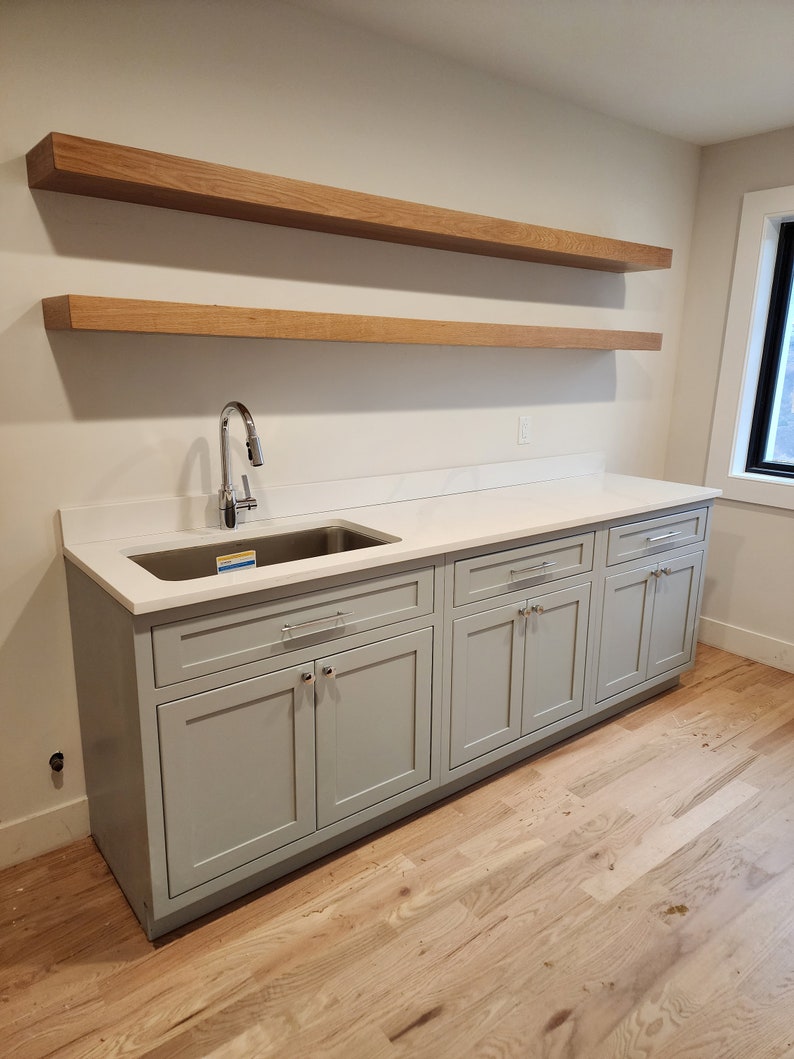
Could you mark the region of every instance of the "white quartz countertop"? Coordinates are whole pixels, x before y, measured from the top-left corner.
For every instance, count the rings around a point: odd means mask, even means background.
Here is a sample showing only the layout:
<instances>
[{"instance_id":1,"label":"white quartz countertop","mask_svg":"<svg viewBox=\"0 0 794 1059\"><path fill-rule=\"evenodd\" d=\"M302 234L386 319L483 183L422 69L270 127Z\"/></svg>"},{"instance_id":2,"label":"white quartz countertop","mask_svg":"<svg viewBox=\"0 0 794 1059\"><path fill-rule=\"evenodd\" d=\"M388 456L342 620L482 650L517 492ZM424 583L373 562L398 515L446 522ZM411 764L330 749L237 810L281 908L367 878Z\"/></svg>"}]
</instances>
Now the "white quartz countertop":
<instances>
[{"instance_id":1,"label":"white quartz countertop","mask_svg":"<svg viewBox=\"0 0 794 1059\"><path fill-rule=\"evenodd\" d=\"M545 481L385 503L249 522L234 533L208 528L163 532L79 543L65 539L64 555L135 615L223 599L240 601L246 595L285 586L300 587L314 580L340 574L364 574L392 564L537 536L551 536L568 530L709 500L720 494L716 489L606 473L596 473ZM168 549L219 543L219 554L235 551L237 540L284 532L290 529L331 523L353 523L400 539L395 542L342 553L182 581L162 581L132 561L129 555Z\"/></svg>"}]
</instances>

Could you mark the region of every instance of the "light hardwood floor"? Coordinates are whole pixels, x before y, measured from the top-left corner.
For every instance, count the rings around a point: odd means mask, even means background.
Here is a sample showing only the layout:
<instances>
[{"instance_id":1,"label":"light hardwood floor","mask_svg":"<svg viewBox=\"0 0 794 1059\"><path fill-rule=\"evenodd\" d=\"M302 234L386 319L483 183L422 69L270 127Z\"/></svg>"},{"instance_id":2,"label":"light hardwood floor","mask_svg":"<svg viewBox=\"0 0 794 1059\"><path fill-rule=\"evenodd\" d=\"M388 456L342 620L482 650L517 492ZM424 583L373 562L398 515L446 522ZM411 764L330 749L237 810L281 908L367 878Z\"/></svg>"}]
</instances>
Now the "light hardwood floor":
<instances>
[{"instance_id":1,"label":"light hardwood floor","mask_svg":"<svg viewBox=\"0 0 794 1059\"><path fill-rule=\"evenodd\" d=\"M0 874L0 1056L292 1057L506 1057L572 1059L770 1059L794 1052L794 676L700 645L697 666L676 689L436 807L154 944L147 942L90 839Z\"/></svg>"}]
</instances>

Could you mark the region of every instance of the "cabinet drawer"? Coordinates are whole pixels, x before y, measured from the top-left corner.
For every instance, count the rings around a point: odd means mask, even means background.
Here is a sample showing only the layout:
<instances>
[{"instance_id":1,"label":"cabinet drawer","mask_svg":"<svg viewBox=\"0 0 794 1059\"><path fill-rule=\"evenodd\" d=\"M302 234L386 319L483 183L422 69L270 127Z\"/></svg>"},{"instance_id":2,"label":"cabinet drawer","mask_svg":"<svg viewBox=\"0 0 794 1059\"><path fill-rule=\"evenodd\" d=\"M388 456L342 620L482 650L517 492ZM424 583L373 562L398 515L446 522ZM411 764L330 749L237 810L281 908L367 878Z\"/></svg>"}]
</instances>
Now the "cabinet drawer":
<instances>
[{"instance_id":1,"label":"cabinet drawer","mask_svg":"<svg viewBox=\"0 0 794 1059\"><path fill-rule=\"evenodd\" d=\"M707 507L661 516L609 529L607 564L611 565L703 541L705 537L707 517Z\"/></svg>"},{"instance_id":2,"label":"cabinet drawer","mask_svg":"<svg viewBox=\"0 0 794 1059\"><path fill-rule=\"evenodd\" d=\"M454 606L458 606L510 592L536 588L545 583L593 570L594 533L580 535L465 559L455 563L454 586Z\"/></svg>"},{"instance_id":3,"label":"cabinet drawer","mask_svg":"<svg viewBox=\"0 0 794 1059\"><path fill-rule=\"evenodd\" d=\"M382 627L411 618L431 613L433 609L433 569L428 568L251 606L246 606L157 626L151 630L156 687L161 687L284 654L295 649Z\"/></svg>"}]
</instances>

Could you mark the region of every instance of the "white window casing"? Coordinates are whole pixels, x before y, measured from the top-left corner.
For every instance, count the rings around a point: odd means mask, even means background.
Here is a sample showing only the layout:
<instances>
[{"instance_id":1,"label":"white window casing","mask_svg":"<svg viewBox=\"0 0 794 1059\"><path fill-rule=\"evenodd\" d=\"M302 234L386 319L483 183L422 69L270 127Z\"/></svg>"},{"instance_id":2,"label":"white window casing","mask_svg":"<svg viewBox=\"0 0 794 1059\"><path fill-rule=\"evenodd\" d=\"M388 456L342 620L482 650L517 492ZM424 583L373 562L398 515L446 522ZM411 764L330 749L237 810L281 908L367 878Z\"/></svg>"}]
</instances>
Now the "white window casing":
<instances>
[{"instance_id":1,"label":"white window casing","mask_svg":"<svg viewBox=\"0 0 794 1059\"><path fill-rule=\"evenodd\" d=\"M706 477L708 485L722 489L724 498L762 505L794 509L794 479L747 472L745 468L760 365L763 349L779 232L782 223L794 220L794 186L748 193L744 195L717 393Z\"/></svg>"}]
</instances>

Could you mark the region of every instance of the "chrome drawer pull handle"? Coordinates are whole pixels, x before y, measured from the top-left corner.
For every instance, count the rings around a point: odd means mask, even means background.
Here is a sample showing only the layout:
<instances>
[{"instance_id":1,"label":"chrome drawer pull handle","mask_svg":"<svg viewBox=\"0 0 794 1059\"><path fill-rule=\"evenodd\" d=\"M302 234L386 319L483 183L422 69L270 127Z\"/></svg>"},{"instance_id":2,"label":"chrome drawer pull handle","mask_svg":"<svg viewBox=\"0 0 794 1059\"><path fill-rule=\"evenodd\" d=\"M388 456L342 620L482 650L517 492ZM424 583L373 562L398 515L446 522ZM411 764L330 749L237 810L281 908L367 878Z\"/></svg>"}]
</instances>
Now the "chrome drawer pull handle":
<instances>
[{"instance_id":1,"label":"chrome drawer pull handle","mask_svg":"<svg viewBox=\"0 0 794 1059\"><path fill-rule=\"evenodd\" d=\"M673 531L661 535L650 537L646 537L646 541L649 543L652 543L667 539L681 535L683 531Z\"/></svg>"},{"instance_id":2,"label":"chrome drawer pull handle","mask_svg":"<svg viewBox=\"0 0 794 1059\"><path fill-rule=\"evenodd\" d=\"M332 621L354 615L353 611L344 612L339 611L335 614L309 620L295 624L287 624L282 627L282 633L291 632L325 622Z\"/></svg>"},{"instance_id":3,"label":"chrome drawer pull handle","mask_svg":"<svg viewBox=\"0 0 794 1059\"><path fill-rule=\"evenodd\" d=\"M538 565L532 567L516 569L510 571L511 578L514 579L519 576L525 576L531 573L545 570L557 565L557 561L544 561Z\"/></svg>"}]
</instances>

